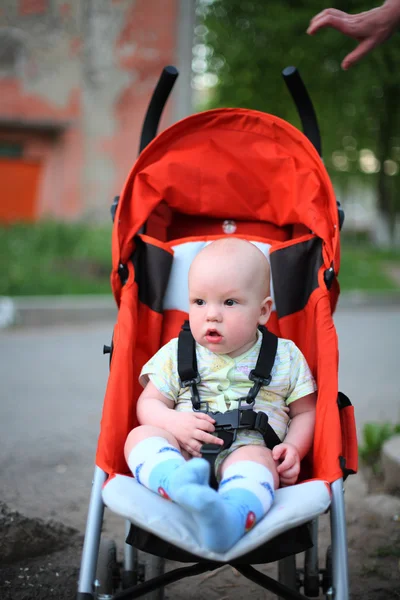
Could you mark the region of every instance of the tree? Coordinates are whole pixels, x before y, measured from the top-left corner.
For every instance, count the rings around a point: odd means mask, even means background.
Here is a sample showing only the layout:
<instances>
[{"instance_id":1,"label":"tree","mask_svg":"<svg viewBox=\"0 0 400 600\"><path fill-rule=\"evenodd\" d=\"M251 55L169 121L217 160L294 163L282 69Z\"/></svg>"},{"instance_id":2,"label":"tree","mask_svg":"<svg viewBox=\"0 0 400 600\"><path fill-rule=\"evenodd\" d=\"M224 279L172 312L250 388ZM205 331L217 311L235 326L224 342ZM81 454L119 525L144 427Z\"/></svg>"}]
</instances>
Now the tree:
<instances>
[{"instance_id":1,"label":"tree","mask_svg":"<svg viewBox=\"0 0 400 600\"><path fill-rule=\"evenodd\" d=\"M315 106L321 130L324 160L333 180L337 181L351 173L367 180L376 190L379 205L390 226L392 237L396 214L400 209L399 169L400 165L400 74L400 37L395 36L346 73L340 69L340 61L354 47L355 42L332 30L320 32L314 37L307 36L306 31L310 18L321 10L321 3L315 0L198 0L198 12L202 24L197 28L198 42L197 51L203 56L197 69L213 75L218 82L210 99L209 107L226 106L243 106L275 114L300 127L299 121L280 76L281 69L292 64L298 67ZM371 3L360 0L336 0L335 7L352 13L372 8Z\"/></svg>"}]
</instances>

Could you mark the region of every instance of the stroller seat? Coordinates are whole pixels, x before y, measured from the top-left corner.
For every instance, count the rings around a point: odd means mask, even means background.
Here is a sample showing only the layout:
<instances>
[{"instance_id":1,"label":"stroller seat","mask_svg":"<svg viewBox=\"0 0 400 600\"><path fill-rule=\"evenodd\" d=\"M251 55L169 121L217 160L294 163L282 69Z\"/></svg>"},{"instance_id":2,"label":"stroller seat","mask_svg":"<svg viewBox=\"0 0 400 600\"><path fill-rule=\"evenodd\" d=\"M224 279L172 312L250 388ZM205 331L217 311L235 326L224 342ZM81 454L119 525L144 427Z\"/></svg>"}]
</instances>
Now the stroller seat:
<instances>
[{"instance_id":1,"label":"stroller seat","mask_svg":"<svg viewBox=\"0 0 400 600\"><path fill-rule=\"evenodd\" d=\"M104 503L114 512L131 522L134 526L144 530L189 553L191 560L199 559L231 563L240 558L241 562L246 561L246 555L288 530L307 523L327 511L331 503L330 486L324 481L316 480L277 490L272 508L263 519L226 553L215 553L204 547L199 539L196 525L190 513L175 503L167 501L138 483L134 478L117 474L105 486L102 494ZM275 551L273 560L277 560ZM264 563L266 553L263 551Z\"/></svg>"},{"instance_id":2,"label":"stroller seat","mask_svg":"<svg viewBox=\"0 0 400 600\"><path fill-rule=\"evenodd\" d=\"M102 494L104 503L113 511L127 519L134 525L151 533L198 558L228 562L247 554L287 530L310 521L328 509L330 504L330 486L323 480L314 480L284 489L277 490L273 508L254 529L247 533L229 552L218 554L203 547L198 537L195 523L190 513L173 502L169 502L145 488L130 476L116 475L105 486ZM179 330L181 315L186 315L189 308L187 289L188 272L192 261L201 250L217 236L205 236L201 239L186 238L169 243L173 256L167 284L163 298L164 330L168 332ZM269 251L272 245L266 241L256 241L249 237L249 241L258 247L269 261ZM274 301L274 290L272 276L270 283L271 295ZM149 271L145 278L149 282L153 281Z\"/></svg>"}]
</instances>

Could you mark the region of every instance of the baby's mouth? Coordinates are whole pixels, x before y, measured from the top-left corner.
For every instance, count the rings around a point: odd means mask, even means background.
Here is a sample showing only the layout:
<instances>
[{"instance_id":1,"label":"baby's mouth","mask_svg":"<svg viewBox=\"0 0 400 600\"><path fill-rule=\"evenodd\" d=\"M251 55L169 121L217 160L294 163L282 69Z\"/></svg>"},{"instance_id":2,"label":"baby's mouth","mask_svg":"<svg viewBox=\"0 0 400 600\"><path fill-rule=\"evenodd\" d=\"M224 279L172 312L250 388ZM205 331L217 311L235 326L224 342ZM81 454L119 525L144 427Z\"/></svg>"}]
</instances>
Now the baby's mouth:
<instances>
[{"instance_id":1,"label":"baby's mouth","mask_svg":"<svg viewBox=\"0 0 400 600\"><path fill-rule=\"evenodd\" d=\"M206 332L206 336L207 341L216 343L222 340L222 335L215 329L210 329Z\"/></svg>"},{"instance_id":2,"label":"baby's mouth","mask_svg":"<svg viewBox=\"0 0 400 600\"><path fill-rule=\"evenodd\" d=\"M209 336L220 336L220 333L215 329L209 329L208 331L207 329L206 335Z\"/></svg>"}]
</instances>

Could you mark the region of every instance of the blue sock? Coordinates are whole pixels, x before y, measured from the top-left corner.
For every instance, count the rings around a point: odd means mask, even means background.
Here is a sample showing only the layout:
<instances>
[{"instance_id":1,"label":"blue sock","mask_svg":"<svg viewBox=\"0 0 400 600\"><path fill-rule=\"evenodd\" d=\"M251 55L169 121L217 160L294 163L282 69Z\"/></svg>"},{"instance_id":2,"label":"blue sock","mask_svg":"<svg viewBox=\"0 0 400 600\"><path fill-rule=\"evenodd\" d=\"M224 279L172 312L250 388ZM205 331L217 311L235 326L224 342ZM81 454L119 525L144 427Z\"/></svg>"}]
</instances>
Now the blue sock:
<instances>
[{"instance_id":1,"label":"blue sock","mask_svg":"<svg viewBox=\"0 0 400 600\"><path fill-rule=\"evenodd\" d=\"M139 483L167 499L175 500L175 495L180 488L189 484L195 484L203 486L208 485L209 477L209 466L206 460L196 458L186 461L179 450L173 446L165 439L161 437L150 437L139 442L132 450L128 458L128 465L134 476Z\"/></svg>"},{"instance_id":2,"label":"blue sock","mask_svg":"<svg viewBox=\"0 0 400 600\"><path fill-rule=\"evenodd\" d=\"M202 544L210 550L217 552L226 552L269 511L274 499L274 486L272 473L262 464L251 461L240 461L233 464L225 470L224 477L219 486L218 492L204 485L190 484L181 487L176 493L176 502L191 512L198 526Z\"/></svg>"}]
</instances>

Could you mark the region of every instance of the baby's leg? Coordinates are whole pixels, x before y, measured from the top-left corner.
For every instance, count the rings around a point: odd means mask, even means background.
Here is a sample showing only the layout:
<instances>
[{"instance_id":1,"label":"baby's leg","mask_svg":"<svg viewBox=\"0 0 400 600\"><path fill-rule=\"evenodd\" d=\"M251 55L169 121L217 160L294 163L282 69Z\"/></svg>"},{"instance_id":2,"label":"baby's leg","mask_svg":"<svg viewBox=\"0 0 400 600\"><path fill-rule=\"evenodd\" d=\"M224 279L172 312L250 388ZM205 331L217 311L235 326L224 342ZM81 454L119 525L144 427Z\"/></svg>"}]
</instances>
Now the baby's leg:
<instances>
[{"instance_id":1,"label":"baby's leg","mask_svg":"<svg viewBox=\"0 0 400 600\"><path fill-rule=\"evenodd\" d=\"M178 492L176 498L178 503L190 511L198 524L203 543L211 550L219 552L225 552L238 541L248 531L263 518L270 508L274 499L274 490L279 484L279 480L271 451L265 447L253 445L238 448L227 457L222 465L222 479L217 493L209 487L192 484L182 487Z\"/></svg>"},{"instance_id":2,"label":"baby's leg","mask_svg":"<svg viewBox=\"0 0 400 600\"><path fill-rule=\"evenodd\" d=\"M139 426L130 432L127 438L124 450L127 463L137 481L146 487L166 498L174 500L177 492L181 487L189 484L208 485L209 475L209 464L202 459L193 459L187 462L182 454L178 443L172 434L160 428L149 426Z\"/></svg>"},{"instance_id":3,"label":"baby's leg","mask_svg":"<svg viewBox=\"0 0 400 600\"><path fill-rule=\"evenodd\" d=\"M271 473L273 480L273 488L276 489L279 487L279 476L277 472L277 462L273 459L271 450L265 446L259 445L246 445L248 446L243 446L237 449L229 455L227 457L222 464L221 469L222 481L226 477L225 472L232 466L243 461L249 461L261 464Z\"/></svg>"}]
</instances>

